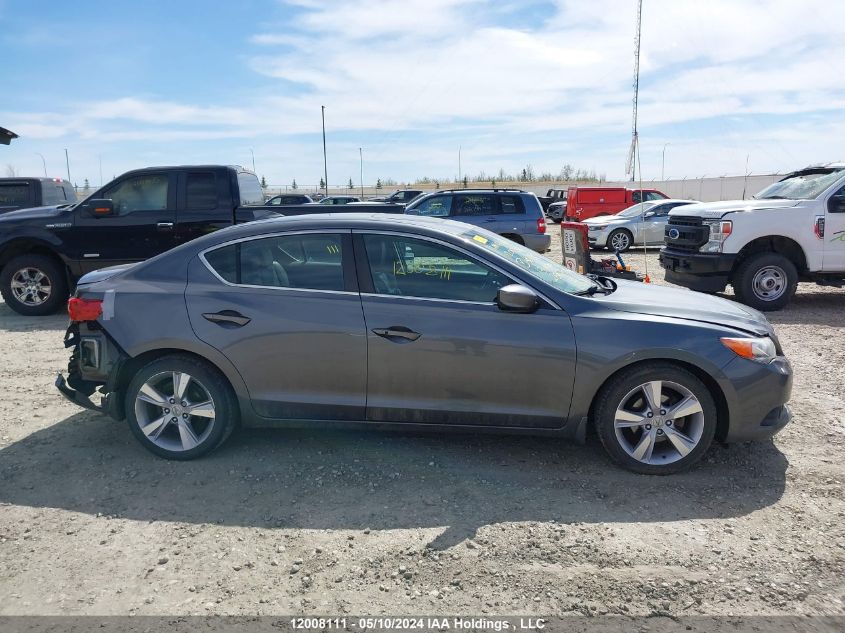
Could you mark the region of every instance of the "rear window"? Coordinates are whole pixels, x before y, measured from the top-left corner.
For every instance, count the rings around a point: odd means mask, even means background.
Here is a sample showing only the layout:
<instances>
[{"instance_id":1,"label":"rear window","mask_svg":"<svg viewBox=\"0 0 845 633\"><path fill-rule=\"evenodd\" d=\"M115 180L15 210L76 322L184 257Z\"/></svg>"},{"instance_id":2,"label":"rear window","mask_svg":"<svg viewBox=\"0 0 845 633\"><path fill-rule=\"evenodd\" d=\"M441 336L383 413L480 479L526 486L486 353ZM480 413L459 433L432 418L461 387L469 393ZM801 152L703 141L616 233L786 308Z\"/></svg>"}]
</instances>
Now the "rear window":
<instances>
[{"instance_id":1,"label":"rear window","mask_svg":"<svg viewBox=\"0 0 845 633\"><path fill-rule=\"evenodd\" d=\"M264 198L263 192L261 188L259 179L254 174L246 172L239 172L237 176L240 195L240 203L242 206L255 205L263 204Z\"/></svg>"},{"instance_id":2,"label":"rear window","mask_svg":"<svg viewBox=\"0 0 845 633\"><path fill-rule=\"evenodd\" d=\"M186 186L186 209L190 210L207 209L215 209L218 204L218 199L215 174L210 172L187 173Z\"/></svg>"},{"instance_id":3,"label":"rear window","mask_svg":"<svg viewBox=\"0 0 845 633\"><path fill-rule=\"evenodd\" d=\"M30 198L30 185L27 183L4 183L0 185L0 205L5 206L9 206L28 205Z\"/></svg>"}]
</instances>

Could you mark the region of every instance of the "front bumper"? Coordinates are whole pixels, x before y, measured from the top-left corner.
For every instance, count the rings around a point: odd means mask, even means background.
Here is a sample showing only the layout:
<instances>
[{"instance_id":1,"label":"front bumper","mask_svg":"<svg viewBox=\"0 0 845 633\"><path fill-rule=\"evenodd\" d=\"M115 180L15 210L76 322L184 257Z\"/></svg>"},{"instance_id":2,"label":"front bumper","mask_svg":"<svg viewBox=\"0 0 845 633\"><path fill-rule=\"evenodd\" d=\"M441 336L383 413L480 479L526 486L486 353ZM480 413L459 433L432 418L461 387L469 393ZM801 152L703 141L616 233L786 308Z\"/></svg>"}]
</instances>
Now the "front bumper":
<instances>
[{"instance_id":1,"label":"front bumper","mask_svg":"<svg viewBox=\"0 0 845 633\"><path fill-rule=\"evenodd\" d=\"M659 263L665 270L665 278L668 282L702 292L719 292L725 289L730 277L737 255L721 253L704 253L684 251L664 248L659 252Z\"/></svg>"},{"instance_id":2,"label":"front bumper","mask_svg":"<svg viewBox=\"0 0 845 633\"><path fill-rule=\"evenodd\" d=\"M766 365L741 358L734 359L724 368L724 372L733 389L729 425L724 441L729 443L759 440L770 438L784 428L791 419L791 411L787 404L791 394L793 376L791 365L785 357L781 356Z\"/></svg>"},{"instance_id":3,"label":"front bumper","mask_svg":"<svg viewBox=\"0 0 845 633\"><path fill-rule=\"evenodd\" d=\"M547 213L548 217L552 219L560 220L564 218L566 209L563 205L558 207L550 208Z\"/></svg>"},{"instance_id":4,"label":"front bumper","mask_svg":"<svg viewBox=\"0 0 845 633\"><path fill-rule=\"evenodd\" d=\"M588 229L588 242L590 247L599 248L604 248L607 244L607 238L610 231L606 228L599 229Z\"/></svg>"}]
</instances>

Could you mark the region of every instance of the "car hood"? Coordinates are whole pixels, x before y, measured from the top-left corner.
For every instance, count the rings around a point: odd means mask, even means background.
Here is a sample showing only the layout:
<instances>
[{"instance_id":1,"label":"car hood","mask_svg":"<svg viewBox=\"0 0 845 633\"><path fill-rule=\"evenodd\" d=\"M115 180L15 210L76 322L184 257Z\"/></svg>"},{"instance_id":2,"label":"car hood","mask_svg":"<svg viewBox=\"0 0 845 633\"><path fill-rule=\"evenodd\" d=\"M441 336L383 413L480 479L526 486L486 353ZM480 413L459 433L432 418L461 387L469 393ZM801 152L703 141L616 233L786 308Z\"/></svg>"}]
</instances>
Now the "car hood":
<instances>
[{"instance_id":1,"label":"car hood","mask_svg":"<svg viewBox=\"0 0 845 633\"><path fill-rule=\"evenodd\" d=\"M616 279L617 290L609 295L595 295L596 298L609 308L627 312L682 319L720 325L759 335L773 335L772 327L761 312L733 301L693 291Z\"/></svg>"},{"instance_id":2,"label":"car hood","mask_svg":"<svg viewBox=\"0 0 845 633\"><path fill-rule=\"evenodd\" d=\"M740 200L690 204L671 210L668 216L696 216L709 219L718 219L730 212L747 212L768 209L778 209L795 207L800 205L803 201L797 200L765 199L759 200Z\"/></svg>"},{"instance_id":3,"label":"car hood","mask_svg":"<svg viewBox=\"0 0 845 633\"><path fill-rule=\"evenodd\" d=\"M18 210L4 213L0 217L0 222L13 222L21 220L37 220L54 218L62 215L69 205L52 205Z\"/></svg>"}]
</instances>

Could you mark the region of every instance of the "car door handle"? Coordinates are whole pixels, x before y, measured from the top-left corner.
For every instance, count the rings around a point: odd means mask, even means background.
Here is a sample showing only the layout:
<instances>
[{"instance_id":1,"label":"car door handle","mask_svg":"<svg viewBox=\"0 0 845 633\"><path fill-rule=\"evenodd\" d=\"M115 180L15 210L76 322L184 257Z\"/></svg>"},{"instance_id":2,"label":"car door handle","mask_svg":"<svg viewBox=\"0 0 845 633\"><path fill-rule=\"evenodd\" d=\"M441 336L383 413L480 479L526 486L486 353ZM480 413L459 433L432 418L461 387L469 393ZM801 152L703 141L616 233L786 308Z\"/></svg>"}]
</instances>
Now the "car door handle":
<instances>
[{"instance_id":1,"label":"car door handle","mask_svg":"<svg viewBox=\"0 0 845 633\"><path fill-rule=\"evenodd\" d=\"M217 313L203 313L202 316L207 320L214 323L227 326L241 327L249 323L251 319L235 311L229 310L224 310Z\"/></svg>"},{"instance_id":2,"label":"car door handle","mask_svg":"<svg viewBox=\"0 0 845 633\"><path fill-rule=\"evenodd\" d=\"M372 329L372 332L377 335L387 339L397 338L404 339L408 341L415 341L420 338L421 334L403 326L392 326L388 328L378 328Z\"/></svg>"},{"instance_id":3,"label":"car door handle","mask_svg":"<svg viewBox=\"0 0 845 633\"><path fill-rule=\"evenodd\" d=\"M158 227L156 228L163 231L166 230L172 230L174 226L174 222L158 222L156 226Z\"/></svg>"}]
</instances>

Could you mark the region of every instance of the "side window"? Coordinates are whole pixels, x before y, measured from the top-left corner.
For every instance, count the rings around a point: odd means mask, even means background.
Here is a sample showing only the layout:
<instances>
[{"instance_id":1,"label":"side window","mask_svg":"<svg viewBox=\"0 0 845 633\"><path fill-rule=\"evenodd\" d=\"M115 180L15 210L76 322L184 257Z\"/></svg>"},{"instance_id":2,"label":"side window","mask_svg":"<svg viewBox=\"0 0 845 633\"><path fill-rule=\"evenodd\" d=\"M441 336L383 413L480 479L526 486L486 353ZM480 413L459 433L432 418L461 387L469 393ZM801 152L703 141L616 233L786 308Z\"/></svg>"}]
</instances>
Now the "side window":
<instances>
[{"instance_id":1,"label":"side window","mask_svg":"<svg viewBox=\"0 0 845 633\"><path fill-rule=\"evenodd\" d=\"M424 240L400 236L378 235L364 235L364 241L375 291L379 294L413 297L480 302L493 302L499 288L512 283L506 276L449 247Z\"/></svg>"},{"instance_id":2,"label":"side window","mask_svg":"<svg viewBox=\"0 0 845 633\"><path fill-rule=\"evenodd\" d=\"M30 200L30 186L26 183L2 183L0 186L0 205L16 206L21 205L27 205Z\"/></svg>"},{"instance_id":3,"label":"side window","mask_svg":"<svg viewBox=\"0 0 845 633\"><path fill-rule=\"evenodd\" d=\"M637 204L641 202L641 194L640 190L636 190L632 192L632 200L634 204Z\"/></svg>"},{"instance_id":4,"label":"side window","mask_svg":"<svg viewBox=\"0 0 845 633\"><path fill-rule=\"evenodd\" d=\"M487 215L498 214L499 211L495 196L485 195L459 195L454 197L452 216L483 216Z\"/></svg>"},{"instance_id":5,"label":"side window","mask_svg":"<svg viewBox=\"0 0 845 633\"><path fill-rule=\"evenodd\" d=\"M500 196L501 214L525 214L525 208L522 199L517 196Z\"/></svg>"},{"instance_id":6,"label":"side window","mask_svg":"<svg viewBox=\"0 0 845 633\"><path fill-rule=\"evenodd\" d=\"M424 201L415 208L417 215L424 216L429 216L442 217L449 216L451 212L452 200L452 196L435 196Z\"/></svg>"},{"instance_id":7,"label":"side window","mask_svg":"<svg viewBox=\"0 0 845 633\"><path fill-rule=\"evenodd\" d=\"M664 196L657 192L645 192L645 201L654 201L666 199Z\"/></svg>"},{"instance_id":8,"label":"side window","mask_svg":"<svg viewBox=\"0 0 845 633\"><path fill-rule=\"evenodd\" d=\"M186 179L186 209L190 210L205 209L215 209L218 203L218 199L215 174L208 172L204 173L200 172L188 173Z\"/></svg>"},{"instance_id":9,"label":"side window","mask_svg":"<svg viewBox=\"0 0 845 633\"><path fill-rule=\"evenodd\" d=\"M223 247L207 253L205 259L214 271L229 283L254 286L341 291L345 289L342 264L342 234L301 234L254 239Z\"/></svg>"},{"instance_id":10,"label":"side window","mask_svg":"<svg viewBox=\"0 0 845 633\"><path fill-rule=\"evenodd\" d=\"M845 185L831 196L828 202L828 211L831 213L845 213Z\"/></svg>"},{"instance_id":11,"label":"side window","mask_svg":"<svg viewBox=\"0 0 845 633\"><path fill-rule=\"evenodd\" d=\"M164 174L140 174L129 178L120 182L103 192L102 197L113 201L116 215L127 215L136 211L157 210L167 209L169 176Z\"/></svg>"}]
</instances>

